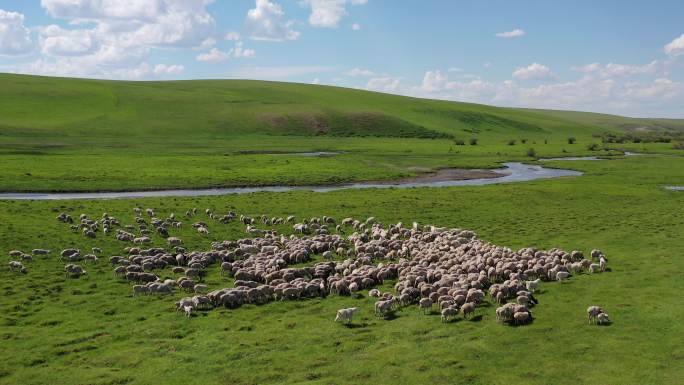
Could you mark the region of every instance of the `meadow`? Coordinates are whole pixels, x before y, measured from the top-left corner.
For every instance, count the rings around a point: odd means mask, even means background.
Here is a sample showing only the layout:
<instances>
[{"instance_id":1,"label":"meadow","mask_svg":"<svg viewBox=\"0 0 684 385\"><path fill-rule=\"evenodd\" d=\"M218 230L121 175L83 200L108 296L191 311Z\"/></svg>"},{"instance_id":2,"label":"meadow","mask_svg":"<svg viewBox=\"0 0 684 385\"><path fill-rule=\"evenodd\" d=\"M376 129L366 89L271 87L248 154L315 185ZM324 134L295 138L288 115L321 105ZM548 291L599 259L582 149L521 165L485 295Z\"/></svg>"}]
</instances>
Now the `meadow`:
<instances>
[{"instance_id":1,"label":"meadow","mask_svg":"<svg viewBox=\"0 0 684 385\"><path fill-rule=\"evenodd\" d=\"M470 187L349 190L321 193L302 191L209 197L58 201L0 201L0 249L2 253L0 312L0 384L176 384L199 383L262 384L302 383L325 384L677 384L684 378L683 318L684 226L684 193L665 190L664 185L684 185L684 156L669 143L610 144L610 161L560 161L548 166L583 170L583 176L509 184ZM250 215L287 216L377 217L382 223L409 222L472 229L482 239L513 248L529 247L589 250L600 247L608 257L610 271L597 275L578 274L565 283L543 282L532 324L515 327L496 322L493 303L478 307L475 318L443 324L437 312L426 316L413 306L399 311L392 320L374 317L372 298L331 297L202 312L189 319L174 310L173 302L186 294L177 292L169 296L133 296L130 284L115 277L107 261L86 265L88 277L68 279L55 255L26 263L30 273L23 275L7 270L7 250L82 248L101 247L105 256L121 254L125 244L99 233L95 239L86 238L54 219L61 212L99 217L104 211L128 224L133 223L133 207L152 207L159 215L180 214L193 207L224 213L230 210ZM537 112L497 109L493 107L391 98L371 104L383 95L369 94L361 102L412 123L423 119L416 111L400 112L420 102L458 111L472 109L509 120L480 134L478 145L454 145L454 138L411 138L349 135L209 134L206 127L195 135L182 134L185 116L153 122L155 114L165 114L161 108L141 117L126 109L97 115L98 98L81 96L83 91L112 96L106 88L127 87L115 82L73 81L4 75L2 94L24 82L34 87L14 88L14 96L43 91L48 99L24 98L13 107L0 103L0 132L0 191L52 191L115 190L262 184L309 184L396 177L438 167L494 167L506 160L536 161L526 153L533 146L538 156L597 155L586 146L598 141L593 133L619 129L609 125L584 124ZM202 238L189 226L171 231L191 250L208 250L211 241L246 237L243 224L210 222L211 235ZM338 156L319 158L241 153L249 150L278 151L346 151ZM615 322L606 326L588 325L585 308L594 303L603 306ZM464 130L434 115L418 126L458 137ZM358 306L362 309L352 328L332 322L337 308ZM128 135L127 120L141 119L140 127L169 130L168 137L150 132ZM211 289L232 285L213 265L205 280ZM69 94L84 104L83 110L60 114ZM168 98L200 92L187 85L174 83L157 87L188 88L183 92L168 93ZM80 130L86 124L73 117L91 113L92 132ZM630 157L617 156L617 148L655 154ZM345 90L340 100L357 104L357 91ZM285 85L307 97L308 86ZM540 125L542 133L529 133L525 124ZM290 235L291 226L278 226L276 230ZM154 235L154 245L163 246L166 240ZM218 93L221 88L207 83L207 88ZM569 135L577 138L577 144L567 144ZM29 108L35 115L19 117ZM48 83L43 90L34 83ZM159 275L172 276L169 269Z\"/></svg>"}]
</instances>

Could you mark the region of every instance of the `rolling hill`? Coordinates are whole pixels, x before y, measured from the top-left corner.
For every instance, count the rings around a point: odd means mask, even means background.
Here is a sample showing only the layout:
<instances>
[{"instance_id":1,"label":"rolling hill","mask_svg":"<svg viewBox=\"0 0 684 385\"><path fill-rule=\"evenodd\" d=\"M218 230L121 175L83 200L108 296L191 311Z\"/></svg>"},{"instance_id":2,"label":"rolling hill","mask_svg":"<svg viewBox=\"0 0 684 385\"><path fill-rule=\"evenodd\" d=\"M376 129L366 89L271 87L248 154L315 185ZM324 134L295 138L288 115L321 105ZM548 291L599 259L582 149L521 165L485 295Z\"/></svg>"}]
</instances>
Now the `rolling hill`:
<instances>
[{"instance_id":1,"label":"rolling hill","mask_svg":"<svg viewBox=\"0 0 684 385\"><path fill-rule=\"evenodd\" d=\"M606 131L623 131L637 128L673 130L684 130L684 120L650 119L636 119L589 113L502 108L465 103L421 99L328 86L242 80L206 80L151 82L126 82L0 74L0 134L7 136L66 136L146 137L155 136L232 137L249 134L400 137L421 138L503 138L516 135L538 138L559 135L581 136Z\"/></svg>"}]
</instances>

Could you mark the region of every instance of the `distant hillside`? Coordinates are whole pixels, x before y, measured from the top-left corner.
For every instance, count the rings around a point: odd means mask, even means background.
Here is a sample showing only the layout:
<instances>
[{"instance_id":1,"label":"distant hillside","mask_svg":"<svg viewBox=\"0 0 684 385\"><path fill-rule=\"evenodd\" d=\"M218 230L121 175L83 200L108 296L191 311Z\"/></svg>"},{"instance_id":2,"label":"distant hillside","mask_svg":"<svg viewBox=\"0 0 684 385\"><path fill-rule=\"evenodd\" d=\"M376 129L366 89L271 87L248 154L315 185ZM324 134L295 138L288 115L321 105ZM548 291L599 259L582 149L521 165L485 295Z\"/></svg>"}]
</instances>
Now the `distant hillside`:
<instances>
[{"instance_id":1,"label":"distant hillside","mask_svg":"<svg viewBox=\"0 0 684 385\"><path fill-rule=\"evenodd\" d=\"M590 135L598 132L638 130L642 128L672 130L684 128L684 120L648 119L644 120L589 113L501 108L483 105L422 99L327 86L243 80L203 80L156 82L131 82L42 77L0 73L0 135L15 136L161 136L228 137L253 134L449 138L495 138L520 137L543 138L561 135Z\"/></svg>"}]
</instances>

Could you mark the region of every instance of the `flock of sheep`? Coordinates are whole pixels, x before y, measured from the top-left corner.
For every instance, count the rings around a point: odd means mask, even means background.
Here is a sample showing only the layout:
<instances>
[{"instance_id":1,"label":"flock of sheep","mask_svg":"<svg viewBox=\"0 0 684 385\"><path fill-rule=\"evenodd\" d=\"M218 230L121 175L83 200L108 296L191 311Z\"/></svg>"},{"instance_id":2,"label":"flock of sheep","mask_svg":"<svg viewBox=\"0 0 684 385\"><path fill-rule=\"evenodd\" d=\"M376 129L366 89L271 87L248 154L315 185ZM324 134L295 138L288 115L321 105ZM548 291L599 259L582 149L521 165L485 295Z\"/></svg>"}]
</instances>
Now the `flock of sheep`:
<instances>
[{"instance_id":1,"label":"flock of sheep","mask_svg":"<svg viewBox=\"0 0 684 385\"><path fill-rule=\"evenodd\" d=\"M210 251L186 251L180 238L169 236L169 230L182 227L182 222L173 214L160 219L152 209L135 208L135 225L122 226L116 218L105 213L97 220L82 214L76 222L69 214L61 213L57 219L87 237L96 238L98 232L115 234L116 239L127 244L122 255L108 258L116 276L131 283L134 294L170 294L180 290L194 294L175 302L176 309L190 317L196 311L221 307L236 308L246 304L264 304L268 302L318 297L359 295L368 289L368 296L376 298L375 315L387 318L398 309L414 306L429 314L437 307L443 322L449 322L460 314L465 318L472 316L488 296L493 303L497 303L496 318L502 322L519 325L533 321L531 310L538 302L534 295L544 281L563 282L573 275L583 272L595 273L605 271L607 261L601 250L592 250L587 260L581 251L522 249L516 251L480 240L473 231L400 223L384 226L371 217L364 220L345 218L339 224L328 216L308 218L295 224L295 217L249 217L231 212L218 216L208 209L204 211L208 218L223 223L238 221L244 225L248 237L232 241L212 242ZM64 249L58 257L68 263L63 270L68 277L79 277L88 273L74 261L97 261L102 250L94 247L89 255L77 249ZM234 286L210 290L202 279L212 267L234 278ZM27 269L22 262L34 260L31 254L13 250L9 255L21 259L9 262L10 270L26 273ZM587 311L590 322L609 323L609 316L598 306L591 306ZM358 307L337 310L335 321L350 323L359 311ZM167 247L142 247L151 243L153 232L167 239ZM286 236L266 226L290 224L295 234ZM190 225L201 235L210 234L207 222L198 221ZM386 281L394 282L394 293L382 292L376 288ZM312 261L317 254L324 260L305 267L291 266ZM50 250L34 249L32 255L50 255ZM189 220L199 214L196 208L184 213ZM169 269L177 278L170 278L164 269Z\"/></svg>"}]
</instances>

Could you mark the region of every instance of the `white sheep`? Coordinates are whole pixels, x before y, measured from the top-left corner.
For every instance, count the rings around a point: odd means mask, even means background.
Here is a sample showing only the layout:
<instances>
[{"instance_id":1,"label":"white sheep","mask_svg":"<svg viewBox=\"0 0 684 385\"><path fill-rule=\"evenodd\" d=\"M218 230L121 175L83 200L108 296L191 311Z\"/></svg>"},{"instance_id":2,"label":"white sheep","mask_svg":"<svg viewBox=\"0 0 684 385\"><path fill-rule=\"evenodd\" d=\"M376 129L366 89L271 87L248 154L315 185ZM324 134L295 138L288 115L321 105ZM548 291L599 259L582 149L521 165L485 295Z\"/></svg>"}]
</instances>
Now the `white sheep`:
<instances>
[{"instance_id":1,"label":"white sheep","mask_svg":"<svg viewBox=\"0 0 684 385\"><path fill-rule=\"evenodd\" d=\"M570 273L565 271L560 271L556 273L556 279L561 283L565 280L570 276Z\"/></svg>"},{"instance_id":2,"label":"white sheep","mask_svg":"<svg viewBox=\"0 0 684 385\"><path fill-rule=\"evenodd\" d=\"M351 323L353 318L359 310L358 307L354 307L350 308L340 309L337 312L336 317L334 321L337 322L343 322L348 324Z\"/></svg>"},{"instance_id":3,"label":"white sheep","mask_svg":"<svg viewBox=\"0 0 684 385\"><path fill-rule=\"evenodd\" d=\"M541 281L541 279L537 279L535 280L526 282L526 286L527 290L533 293L538 289Z\"/></svg>"}]
</instances>

